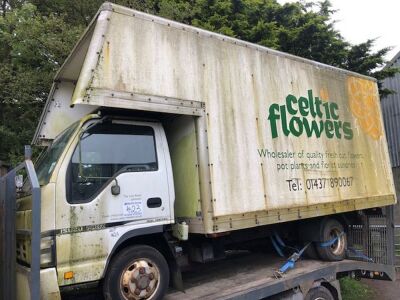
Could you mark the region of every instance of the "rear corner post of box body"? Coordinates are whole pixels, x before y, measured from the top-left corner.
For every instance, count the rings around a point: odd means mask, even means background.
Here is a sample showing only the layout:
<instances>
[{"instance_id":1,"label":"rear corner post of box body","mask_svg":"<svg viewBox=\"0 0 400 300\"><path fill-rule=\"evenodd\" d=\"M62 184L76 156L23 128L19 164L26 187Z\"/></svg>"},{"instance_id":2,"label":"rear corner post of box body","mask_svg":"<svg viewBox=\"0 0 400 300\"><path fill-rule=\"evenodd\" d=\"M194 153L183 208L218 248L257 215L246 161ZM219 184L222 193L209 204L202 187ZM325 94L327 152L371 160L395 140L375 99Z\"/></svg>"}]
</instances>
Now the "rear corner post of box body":
<instances>
[{"instance_id":1,"label":"rear corner post of box body","mask_svg":"<svg viewBox=\"0 0 400 300\"><path fill-rule=\"evenodd\" d=\"M209 166L208 136L207 131L206 116L201 116L199 117L195 117L195 125L197 146L198 162L199 168L200 190L200 194L202 211L202 215L205 233L207 233L214 228L212 214L213 216L213 209L211 201L212 199L211 176Z\"/></svg>"}]
</instances>

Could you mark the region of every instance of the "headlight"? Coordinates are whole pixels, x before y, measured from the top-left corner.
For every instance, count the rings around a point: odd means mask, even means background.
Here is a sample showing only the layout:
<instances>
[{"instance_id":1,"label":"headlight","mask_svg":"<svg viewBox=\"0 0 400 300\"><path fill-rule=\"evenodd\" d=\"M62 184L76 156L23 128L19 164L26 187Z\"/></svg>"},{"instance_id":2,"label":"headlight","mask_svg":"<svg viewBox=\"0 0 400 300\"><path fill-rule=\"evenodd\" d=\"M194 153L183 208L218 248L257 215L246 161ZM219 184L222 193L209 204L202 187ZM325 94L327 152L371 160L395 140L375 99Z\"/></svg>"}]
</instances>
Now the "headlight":
<instances>
[{"instance_id":1,"label":"headlight","mask_svg":"<svg viewBox=\"0 0 400 300\"><path fill-rule=\"evenodd\" d=\"M41 238L41 247L40 245L41 251L40 259L41 267L44 268L51 267L55 266L55 237L53 236L47 236L49 237L45 237Z\"/></svg>"}]
</instances>

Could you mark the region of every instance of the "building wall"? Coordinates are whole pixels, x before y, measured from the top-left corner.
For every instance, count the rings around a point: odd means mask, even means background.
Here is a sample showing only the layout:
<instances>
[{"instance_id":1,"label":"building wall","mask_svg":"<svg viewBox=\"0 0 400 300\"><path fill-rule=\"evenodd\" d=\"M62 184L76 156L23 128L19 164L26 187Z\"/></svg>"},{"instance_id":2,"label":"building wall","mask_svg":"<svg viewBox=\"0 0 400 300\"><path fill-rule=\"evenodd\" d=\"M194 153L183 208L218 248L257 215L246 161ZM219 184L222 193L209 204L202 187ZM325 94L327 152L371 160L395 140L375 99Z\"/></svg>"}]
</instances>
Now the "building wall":
<instances>
[{"instance_id":1,"label":"building wall","mask_svg":"<svg viewBox=\"0 0 400 300\"><path fill-rule=\"evenodd\" d=\"M382 112L384 120L389 152L392 166L394 181L398 201L400 198L400 74L398 74L392 78L385 79L383 83L384 87L395 91L396 93L383 98L381 101ZM391 66L400 67L400 52L388 63L387 67ZM399 202L395 205L395 224L400 224L400 205Z\"/></svg>"},{"instance_id":2,"label":"building wall","mask_svg":"<svg viewBox=\"0 0 400 300\"><path fill-rule=\"evenodd\" d=\"M399 203L400 197L400 167L396 167L392 169L393 171L394 182L396 190L396 193L398 201L396 205L395 206L395 212L394 210L395 218L395 224L400 224L400 201Z\"/></svg>"},{"instance_id":3,"label":"building wall","mask_svg":"<svg viewBox=\"0 0 400 300\"><path fill-rule=\"evenodd\" d=\"M395 91L396 93L387 97L382 99L381 102L382 111L388 143L388 147L392 165L393 168L400 167L400 74L397 74L395 77L386 79L384 80L383 85L384 87ZM391 66L400 67L400 53L398 53L392 61L387 65Z\"/></svg>"}]
</instances>

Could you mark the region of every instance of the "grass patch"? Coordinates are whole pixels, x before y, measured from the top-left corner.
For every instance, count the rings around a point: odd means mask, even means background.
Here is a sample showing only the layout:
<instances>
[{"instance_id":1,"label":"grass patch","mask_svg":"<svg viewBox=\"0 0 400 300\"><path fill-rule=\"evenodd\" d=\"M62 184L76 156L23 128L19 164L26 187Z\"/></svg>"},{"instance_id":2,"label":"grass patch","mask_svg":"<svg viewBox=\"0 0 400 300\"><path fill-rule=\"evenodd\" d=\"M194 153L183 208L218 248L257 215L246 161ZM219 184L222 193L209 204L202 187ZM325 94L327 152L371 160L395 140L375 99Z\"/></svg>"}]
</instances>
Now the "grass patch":
<instances>
[{"instance_id":1,"label":"grass patch","mask_svg":"<svg viewBox=\"0 0 400 300\"><path fill-rule=\"evenodd\" d=\"M342 299L345 300L362 300L369 299L373 298L374 294L373 290L367 285L366 284L356 280L349 277L345 277L341 279L340 278L340 283L342 295Z\"/></svg>"}]
</instances>

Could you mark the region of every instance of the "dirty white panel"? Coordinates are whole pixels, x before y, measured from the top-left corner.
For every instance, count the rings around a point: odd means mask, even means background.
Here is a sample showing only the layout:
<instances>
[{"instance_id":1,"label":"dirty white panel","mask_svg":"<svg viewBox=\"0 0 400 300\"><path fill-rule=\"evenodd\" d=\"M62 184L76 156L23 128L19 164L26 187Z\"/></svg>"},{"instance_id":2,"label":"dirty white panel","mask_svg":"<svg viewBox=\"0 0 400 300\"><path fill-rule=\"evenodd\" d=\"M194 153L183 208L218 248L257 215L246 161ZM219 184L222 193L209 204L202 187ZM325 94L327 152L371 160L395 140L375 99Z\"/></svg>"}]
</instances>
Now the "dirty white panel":
<instances>
[{"instance_id":1,"label":"dirty white panel","mask_svg":"<svg viewBox=\"0 0 400 300\"><path fill-rule=\"evenodd\" d=\"M52 97L49 99L44 111L42 119L37 130L37 141L45 145L47 141L51 141L60 133L70 125L76 121L80 120L84 116L97 109L97 107L88 105L80 104L71 107L71 99L75 86L72 82L64 81L54 84L52 92Z\"/></svg>"},{"instance_id":2,"label":"dirty white panel","mask_svg":"<svg viewBox=\"0 0 400 300\"><path fill-rule=\"evenodd\" d=\"M133 11L116 8L108 19L106 35L96 41L96 45L102 44L95 70L84 70L86 85L80 84L72 99L73 103L89 103L101 94L91 94L92 89L164 97L205 102L211 179L212 199L201 199L205 201L212 200L213 215L220 216L304 206L377 196L393 195L394 193L380 110L376 83L370 78L277 52L272 50ZM93 74L90 80L86 77L88 73Z\"/></svg>"},{"instance_id":3,"label":"dirty white panel","mask_svg":"<svg viewBox=\"0 0 400 300\"><path fill-rule=\"evenodd\" d=\"M53 85L50 91L38 125L35 132L32 142L32 144L41 145L49 144L61 131L71 125L70 121L76 119L74 118L57 119L61 115L66 114L70 115L74 114L70 108L72 94L75 88L75 84L80 76L81 72L89 47L92 43L93 33L97 23L98 15L96 15L75 46L55 76ZM54 107L58 108L58 113L56 116L56 125L54 129L48 127L47 123L53 121L53 109ZM75 110L78 110L77 115L81 114L81 106L77 105ZM62 119L66 124L60 124ZM55 97L57 97L57 103L55 103ZM62 88L62 93L58 90ZM58 105L63 102L62 106Z\"/></svg>"}]
</instances>

